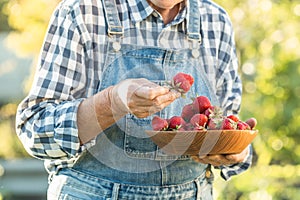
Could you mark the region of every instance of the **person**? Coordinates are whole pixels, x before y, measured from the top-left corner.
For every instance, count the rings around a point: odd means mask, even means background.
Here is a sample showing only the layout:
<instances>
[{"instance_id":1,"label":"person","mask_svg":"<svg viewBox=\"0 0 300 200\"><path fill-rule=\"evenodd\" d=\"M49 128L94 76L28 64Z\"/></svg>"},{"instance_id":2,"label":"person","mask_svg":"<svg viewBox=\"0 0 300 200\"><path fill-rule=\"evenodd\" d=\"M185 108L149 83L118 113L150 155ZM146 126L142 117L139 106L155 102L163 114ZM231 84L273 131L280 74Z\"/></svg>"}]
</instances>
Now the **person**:
<instances>
[{"instance_id":1,"label":"person","mask_svg":"<svg viewBox=\"0 0 300 200\"><path fill-rule=\"evenodd\" d=\"M213 199L213 176L209 166L219 167L221 176L226 180L248 169L251 164L252 154L251 145L239 154L194 156L182 155L168 155L156 146L144 131L151 130L151 119L156 115L166 118L180 114L181 107L190 102L189 98L181 98L179 94L167 88L165 83L179 72L190 74L194 77L194 83L187 96L203 95L208 97L213 105L219 105L224 111L224 115L238 114L241 102L242 85L238 72L238 60L236 54L233 28L227 13L222 7L209 0L120 0L116 1L108 0L65 0L60 2L53 14L45 37L32 87L28 95L19 105L16 117L16 129L19 137L27 151L36 158L44 160L49 176L48 199Z\"/></svg>"}]
</instances>

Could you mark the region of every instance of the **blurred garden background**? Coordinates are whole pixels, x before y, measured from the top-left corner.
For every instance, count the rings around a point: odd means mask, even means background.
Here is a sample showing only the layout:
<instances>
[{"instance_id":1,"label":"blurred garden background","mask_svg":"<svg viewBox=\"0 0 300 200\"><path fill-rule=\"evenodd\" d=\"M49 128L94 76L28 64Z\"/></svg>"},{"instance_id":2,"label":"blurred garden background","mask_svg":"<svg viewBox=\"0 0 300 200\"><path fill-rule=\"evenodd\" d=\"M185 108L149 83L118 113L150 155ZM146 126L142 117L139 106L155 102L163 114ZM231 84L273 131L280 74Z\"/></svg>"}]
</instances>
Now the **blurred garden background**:
<instances>
[{"instance_id":1,"label":"blurred garden background","mask_svg":"<svg viewBox=\"0 0 300 200\"><path fill-rule=\"evenodd\" d=\"M232 20L235 31L237 48L240 61L240 72L244 85L243 102L240 117L245 119L255 116L258 121L259 134L253 142L255 153L255 162L251 169L239 176L234 177L228 182L223 181L219 176L216 177L215 194L217 200L298 200L300 196L300 144L300 94L300 0L215 0L226 9ZM17 105L26 94L31 83L36 59L38 55L51 13L59 1L55 0L0 0L0 138L0 199L14 199L13 189L7 188L5 182L10 180L5 178L6 172L18 165L20 159L32 160L24 150L15 134L14 123L15 114ZM34 179L34 172L29 179L23 180L22 184L25 185ZM43 168L42 164L38 162L37 167ZM22 163L20 167L27 168ZM46 173L41 169L41 173Z\"/></svg>"}]
</instances>

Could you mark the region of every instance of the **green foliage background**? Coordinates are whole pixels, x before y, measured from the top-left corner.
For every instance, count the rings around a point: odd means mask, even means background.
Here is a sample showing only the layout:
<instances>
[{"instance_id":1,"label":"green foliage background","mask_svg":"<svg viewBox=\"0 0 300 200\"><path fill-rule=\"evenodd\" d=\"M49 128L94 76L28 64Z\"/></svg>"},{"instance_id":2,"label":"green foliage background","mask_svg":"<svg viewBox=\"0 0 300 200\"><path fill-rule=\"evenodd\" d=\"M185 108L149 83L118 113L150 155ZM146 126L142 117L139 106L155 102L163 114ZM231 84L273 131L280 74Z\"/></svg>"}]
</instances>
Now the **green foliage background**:
<instances>
[{"instance_id":1,"label":"green foliage background","mask_svg":"<svg viewBox=\"0 0 300 200\"><path fill-rule=\"evenodd\" d=\"M231 17L234 26L244 88L241 116L244 120L254 115L258 121L259 136L255 140L253 145L258 157L256 162L252 169L240 176L234 178L229 183L219 182L217 188L220 189L219 199L274 199L278 200L293 199L298 199L300 195L299 185L300 187L300 147L297 142L300 138L299 132L300 128L300 109L299 105L300 95L300 84L299 80L300 70L300 2L297 0L255 0L241 1L235 0L227 1L215 0L226 9Z\"/></svg>"},{"instance_id":2,"label":"green foliage background","mask_svg":"<svg viewBox=\"0 0 300 200\"><path fill-rule=\"evenodd\" d=\"M300 84L299 80L300 70L300 2L296 0L234 0L228 1L216 0L216 2L223 6L231 17L235 31L236 42L241 66L240 71L244 85L243 101L240 118L245 119L255 116L258 121L259 136L254 140L253 145L256 155L254 164L251 169L227 182L216 176L215 195L218 200L232 200L236 199L245 200L254 200L258 199L271 200L283 200L298 199L300 195L300 147L297 143L300 139L300 108L299 104L300 96ZM2 5L2 16L7 16L10 27L13 30L8 37L9 44L17 49L19 54L25 55L30 54L37 55L40 48L46 27L51 13L59 0L0 0L0 9ZM5 130L5 134L1 131L0 136L5 139L1 140L5 148L0 148L0 157L8 159L27 156L15 137L13 126L13 117L15 113L16 104L13 103L0 107L1 130ZM10 141L9 146L6 141Z\"/></svg>"}]
</instances>

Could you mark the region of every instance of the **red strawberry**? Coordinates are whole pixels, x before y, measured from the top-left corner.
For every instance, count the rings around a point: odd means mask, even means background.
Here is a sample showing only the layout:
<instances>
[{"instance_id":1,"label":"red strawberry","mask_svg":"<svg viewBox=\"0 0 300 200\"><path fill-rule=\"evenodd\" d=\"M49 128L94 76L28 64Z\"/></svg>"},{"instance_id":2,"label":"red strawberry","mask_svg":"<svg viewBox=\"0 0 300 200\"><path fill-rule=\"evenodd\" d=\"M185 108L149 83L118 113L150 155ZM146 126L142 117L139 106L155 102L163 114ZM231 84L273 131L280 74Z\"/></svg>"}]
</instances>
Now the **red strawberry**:
<instances>
[{"instance_id":1,"label":"red strawberry","mask_svg":"<svg viewBox=\"0 0 300 200\"><path fill-rule=\"evenodd\" d=\"M169 129L172 130L177 130L181 128L181 127L185 125L185 123L184 119L180 116L174 116L170 118L169 121Z\"/></svg>"},{"instance_id":2,"label":"red strawberry","mask_svg":"<svg viewBox=\"0 0 300 200\"><path fill-rule=\"evenodd\" d=\"M206 115L202 114L196 114L191 118L190 123L196 128L204 128L205 126L208 121L208 119Z\"/></svg>"},{"instance_id":3,"label":"red strawberry","mask_svg":"<svg viewBox=\"0 0 300 200\"><path fill-rule=\"evenodd\" d=\"M236 129L236 123L232 120L228 118L224 118L223 123L222 121L221 129L224 130L232 130Z\"/></svg>"},{"instance_id":4,"label":"red strawberry","mask_svg":"<svg viewBox=\"0 0 300 200\"><path fill-rule=\"evenodd\" d=\"M194 78L191 75L180 72L181 73L176 74L173 78L171 84L172 88L183 94L189 91L194 82Z\"/></svg>"},{"instance_id":5,"label":"red strawberry","mask_svg":"<svg viewBox=\"0 0 300 200\"><path fill-rule=\"evenodd\" d=\"M217 106L212 106L212 105L204 111L204 113L208 118L209 120L207 124L207 129L216 130L216 129L220 129L220 127L222 123L224 118L223 113L221 108Z\"/></svg>"},{"instance_id":6,"label":"red strawberry","mask_svg":"<svg viewBox=\"0 0 300 200\"><path fill-rule=\"evenodd\" d=\"M158 131L163 131L168 129L168 124L167 120L164 119L158 116L154 116L152 120L152 126L153 130Z\"/></svg>"},{"instance_id":7,"label":"red strawberry","mask_svg":"<svg viewBox=\"0 0 300 200\"><path fill-rule=\"evenodd\" d=\"M242 121L239 121L237 124L237 129L240 130L250 130L251 128L248 124Z\"/></svg>"},{"instance_id":8,"label":"red strawberry","mask_svg":"<svg viewBox=\"0 0 300 200\"><path fill-rule=\"evenodd\" d=\"M211 117L209 116L213 113L214 109L214 106L211 106L205 110L204 113L207 117Z\"/></svg>"},{"instance_id":9,"label":"red strawberry","mask_svg":"<svg viewBox=\"0 0 300 200\"><path fill-rule=\"evenodd\" d=\"M199 96L195 98L193 102L193 106L195 111L199 113L203 113L206 110L211 107L211 103L209 99L205 96Z\"/></svg>"},{"instance_id":10,"label":"red strawberry","mask_svg":"<svg viewBox=\"0 0 300 200\"><path fill-rule=\"evenodd\" d=\"M240 121L238 117L234 115L230 115L226 117L234 121L235 122L239 122Z\"/></svg>"},{"instance_id":11,"label":"red strawberry","mask_svg":"<svg viewBox=\"0 0 300 200\"><path fill-rule=\"evenodd\" d=\"M257 120L255 118L251 118L247 120L246 119L246 123L250 126L251 129L255 128L256 124L257 126Z\"/></svg>"},{"instance_id":12,"label":"red strawberry","mask_svg":"<svg viewBox=\"0 0 300 200\"><path fill-rule=\"evenodd\" d=\"M188 104L186 105L182 108L181 117L187 122L189 122L192 117L195 113L193 107L193 105L192 104Z\"/></svg>"}]
</instances>

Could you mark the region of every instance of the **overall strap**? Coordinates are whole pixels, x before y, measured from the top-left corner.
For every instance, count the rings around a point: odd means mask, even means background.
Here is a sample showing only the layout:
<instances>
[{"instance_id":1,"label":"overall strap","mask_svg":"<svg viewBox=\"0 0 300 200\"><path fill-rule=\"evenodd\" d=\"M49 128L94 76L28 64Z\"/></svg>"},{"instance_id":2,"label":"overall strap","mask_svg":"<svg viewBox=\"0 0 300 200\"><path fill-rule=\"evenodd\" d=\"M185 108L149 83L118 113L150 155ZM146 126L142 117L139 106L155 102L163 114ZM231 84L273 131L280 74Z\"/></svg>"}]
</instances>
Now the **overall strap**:
<instances>
[{"instance_id":1,"label":"overall strap","mask_svg":"<svg viewBox=\"0 0 300 200\"><path fill-rule=\"evenodd\" d=\"M199 0L189 0L188 3L188 7L187 26L187 39L190 41L191 45L190 47L192 56L195 58L197 58L200 56L199 49L202 42L202 37L200 33L201 27L200 15L199 8Z\"/></svg>"},{"instance_id":2,"label":"overall strap","mask_svg":"<svg viewBox=\"0 0 300 200\"><path fill-rule=\"evenodd\" d=\"M104 4L105 15L108 27L107 32L108 36L112 36L115 35L123 36L124 30L122 25L119 19L119 14L117 9L116 2L115 0L103 0Z\"/></svg>"},{"instance_id":3,"label":"overall strap","mask_svg":"<svg viewBox=\"0 0 300 200\"><path fill-rule=\"evenodd\" d=\"M187 38L190 42L191 55L195 58L199 58L203 60L203 63L207 63L205 64L209 66L214 66L214 61L210 53L208 48L201 46L202 42L201 27L201 14L199 8L199 4L200 0L189 0L187 1L188 5L187 24ZM218 98L214 92L212 92L210 98L210 99L213 104L213 105L220 106L220 104ZM204 72L204 68L200 67L201 72L200 75L204 79L206 83L209 83L207 75L205 71ZM209 84L207 84L207 87L210 88L210 91L214 91L214 88Z\"/></svg>"},{"instance_id":4,"label":"overall strap","mask_svg":"<svg viewBox=\"0 0 300 200\"><path fill-rule=\"evenodd\" d=\"M201 24L199 8L199 0L189 0L188 3L188 11L187 22L188 20L187 27L187 36L189 40L194 40L200 43L201 43L202 38L200 32L201 28Z\"/></svg>"}]
</instances>

